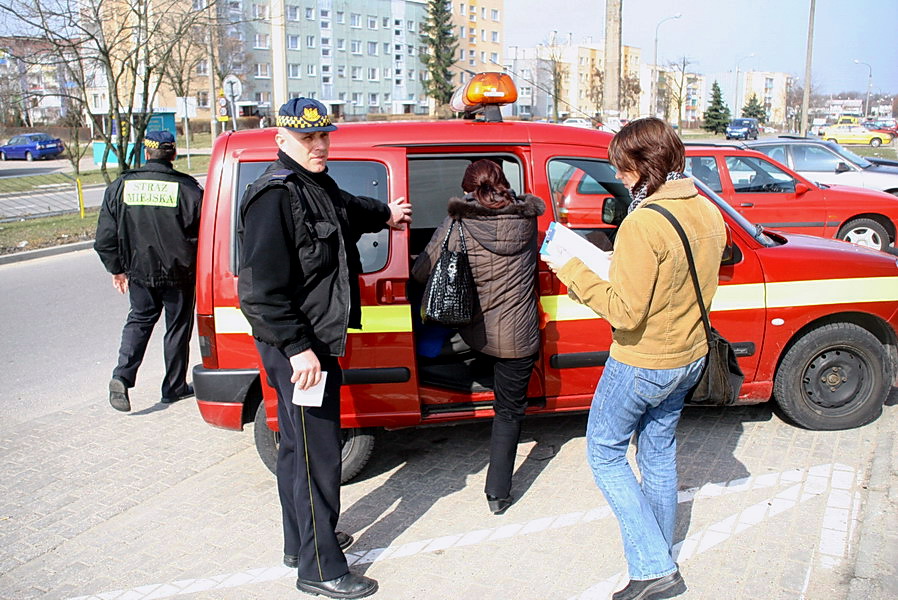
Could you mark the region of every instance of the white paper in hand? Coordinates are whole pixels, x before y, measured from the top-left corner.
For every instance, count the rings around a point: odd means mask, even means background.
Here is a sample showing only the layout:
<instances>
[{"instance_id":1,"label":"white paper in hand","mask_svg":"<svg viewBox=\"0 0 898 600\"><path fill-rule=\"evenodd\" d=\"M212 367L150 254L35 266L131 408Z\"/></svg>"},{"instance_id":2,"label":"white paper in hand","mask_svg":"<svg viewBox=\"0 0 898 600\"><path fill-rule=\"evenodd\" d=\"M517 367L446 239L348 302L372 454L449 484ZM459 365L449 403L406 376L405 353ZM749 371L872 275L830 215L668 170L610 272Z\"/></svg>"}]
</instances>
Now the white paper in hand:
<instances>
[{"instance_id":1,"label":"white paper in hand","mask_svg":"<svg viewBox=\"0 0 898 600\"><path fill-rule=\"evenodd\" d=\"M292 403L299 406L312 407L319 407L322 405L326 379L327 379L327 372L322 371L319 383L304 390L299 388L298 383L294 386Z\"/></svg>"},{"instance_id":2,"label":"white paper in hand","mask_svg":"<svg viewBox=\"0 0 898 600\"><path fill-rule=\"evenodd\" d=\"M603 279L608 280L611 260L611 253L602 250L570 229L559 223L552 221L549 226L540 254L553 259L557 264L562 265L573 256L577 257L591 270Z\"/></svg>"}]
</instances>

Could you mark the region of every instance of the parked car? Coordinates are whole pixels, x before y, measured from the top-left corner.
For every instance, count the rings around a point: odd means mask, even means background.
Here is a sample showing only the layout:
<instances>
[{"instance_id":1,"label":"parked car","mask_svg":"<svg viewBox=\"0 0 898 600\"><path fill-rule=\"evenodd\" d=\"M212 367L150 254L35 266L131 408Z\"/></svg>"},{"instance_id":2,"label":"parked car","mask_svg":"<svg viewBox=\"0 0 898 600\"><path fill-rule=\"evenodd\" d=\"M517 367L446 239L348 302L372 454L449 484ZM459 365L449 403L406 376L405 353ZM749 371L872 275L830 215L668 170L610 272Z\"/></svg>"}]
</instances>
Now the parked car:
<instances>
[{"instance_id":1,"label":"parked car","mask_svg":"<svg viewBox=\"0 0 898 600\"><path fill-rule=\"evenodd\" d=\"M898 121L895 119L878 119L866 121L861 124L869 130L891 135L893 138L898 137Z\"/></svg>"},{"instance_id":2,"label":"parked car","mask_svg":"<svg viewBox=\"0 0 898 600\"><path fill-rule=\"evenodd\" d=\"M551 221L561 219L565 194L577 191L592 200L589 222L567 221L580 235L613 238L631 200L607 158L611 133L521 121L501 122L500 110L484 110L486 102L504 102L503 96L477 96L469 86L470 106L485 118L423 122L344 123L331 136L329 173L344 190L382 200L405 195L415 206L410 228L364 235L360 241L362 329L349 331L342 367L343 479L356 475L372 453L377 429L453 423L493 417L493 382L477 357L453 336L436 359L416 353L416 337L423 334L414 303L421 290L409 280L409 267L446 214L446 198L456 193L464 170L472 161L487 158L499 163L514 189L546 199L547 211L537 220L541 239ZM768 230L751 223L699 180L698 186L720 210L730 233L711 316L712 324L735 345L745 377L738 403L776 401L796 424L820 430L860 426L878 417L898 374L898 265L894 256L828 239ZM210 159L197 258L197 325L203 363L192 370L198 409L207 423L236 431L252 421L258 452L269 469L275 466L278 437L277 398L263 370L237 295L239 262L237 218L243 190L278 156L274 128L226 132L216 138ZM552 415L588 410L611 343L611 326L587 308L570 300L565 287L542 262L537 276L541 318L539 358L528 388L529 414Z\"/></svg>"},{"instance_id":3,"label":"parked car","mask_svg":"<svg viewBox=\"0 0 898 600\"><path fill-rule=\"evenodd\" d=\"M828 126L821 131L819 135L828 141L840 144L859 144L877 147L883 144L889 144L893 140L890 134L876 131L872 131L860 125L854 125L842 124L836 125Z\"/></svg>"},{"instance_id":4,"label":"parked car","mask_svg":"<svg viewBox=\"0 0 898 600\"><path fill-rule=\"evenodd\" d=\"M704 182L748 220L766 228L838 239L880 250L886 250L895 241L898 228L898 198L887 193L850 186L819 186L759 152L731 146L687 145L686 173Z\"/></svg>"},{"instance_id":5,"label":"parked car","mask_svg":"<svg viewBox=\"0 0 898 600\"><path fill-rule=\"evenodd\" d=\"M757 119L753 118L737 118L732 120L725 130L725 135L727 140L734 139L741 139L745 140L752 139L758 139L759 133L759 123Z\"/></svg>"},{"instance_id":6,"label":"parked car","mask_svg":"<svg viewBox=\"0 0 898 600\"><path fill-rule=\"evenodd\" d=\"M561 124L564 125L585 128L591 129L595 127L594 126L591 120L587 118L577 117L570 117L561 121Z\"/></svg>"},{"instance_id":7,"label":"parked car","mask_svg":"<svg viewBox=\"0 0 898 600\"><path fill-rule=\"evenodd\" d=\"M879 164L858 155L833 142L810 138L782 136L775 139L769 139L744 143L745 147L762 152L806 178L819 184L856 186L884 191L898 196L898 165Z\"/></svg>"},{"instance_id":8,"label":"parked car","mask_svg":"<svg viewBox=\"0 0 898 600\"><path fill-rule=\"evenodd\" d=\"M14 136L4 145L0 146L0 160L17 159L24 159L30 161L37 159L54 158L63 152L64 146L60 140L45 133L28 133Z\"/></svg>"}]
</instances>

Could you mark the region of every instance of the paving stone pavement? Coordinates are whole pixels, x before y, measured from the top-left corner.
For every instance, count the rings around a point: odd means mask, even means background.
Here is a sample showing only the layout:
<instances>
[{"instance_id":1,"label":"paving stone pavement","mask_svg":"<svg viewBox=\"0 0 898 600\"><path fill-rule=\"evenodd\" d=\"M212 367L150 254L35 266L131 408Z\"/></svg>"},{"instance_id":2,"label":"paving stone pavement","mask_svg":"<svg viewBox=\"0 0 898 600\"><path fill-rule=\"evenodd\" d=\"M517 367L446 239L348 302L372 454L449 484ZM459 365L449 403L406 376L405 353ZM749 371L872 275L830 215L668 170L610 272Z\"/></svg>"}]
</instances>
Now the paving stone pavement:
<instances>
[{"instance_id":1,"label":"paving stone pavement","mask_svg":"<svg viewBox=\"0 0 898 600\"><path fill-rule=\"evenodd\" d=\"M253 449L251 427L239 434L206 426L191 400L164 407L137 393L134 413L116 413L102 397L84 410L61 412L31 420L0 437L0 598L124 599L177 598L204 600L306 598L294 588L295 572L281 566L280 514L274 480ZM585 415L526 420L512 493L518 500L502 517L489 514L483 494L489 423L385 432L378 437L375 455L360 477L344 487L340 528L356 536L348 555L354 570L379 579L382 599L604 599L625 582L625 568L616 521L595 486L585 461ZM894 390L881 418L868 426L843 432L809 432L785 423L766 405L725 409L686 409L679 429L680 509L678 520L679 562L689 589L683 599L893 599L898 597L898 440L898 390Z\"/></svg>"}]
</instances>

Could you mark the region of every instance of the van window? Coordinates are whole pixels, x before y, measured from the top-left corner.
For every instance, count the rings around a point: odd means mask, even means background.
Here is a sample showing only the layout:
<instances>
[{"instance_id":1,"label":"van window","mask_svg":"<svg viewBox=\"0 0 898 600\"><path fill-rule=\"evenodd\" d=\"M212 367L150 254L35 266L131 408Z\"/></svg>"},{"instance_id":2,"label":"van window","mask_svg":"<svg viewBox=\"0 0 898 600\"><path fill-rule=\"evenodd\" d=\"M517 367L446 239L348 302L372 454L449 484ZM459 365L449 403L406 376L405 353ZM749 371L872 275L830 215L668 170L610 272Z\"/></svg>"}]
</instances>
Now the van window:
<instances>
[{"instance_id":1,"label":"van window","mask_svg":"<svg viewBox=\"0 0 898 600\"><path fill-rule=\"evenodd\" d=\"M547 166L555 220L579 232L598 246L606 249L610 248L614 229L626 214L626 209L630 202L629 192L623 184L615 178L615 169L608 161L591 159L567 158L556 158L549 161ZM603 208L607 198L612 198L613 223L605 223L603 219Z\"/></svg>"},{"instance_id":2,"label":"van window","mask_svg":"<svg viewBox=\"0 0 898 600\"><path fill-rule=\"evenodd\" d=\"M328 172L342 189L355 195L368 197L388 203L387 169L382 163L371 161L352 161L330 160L328 164ZM389 228L379 232L363 234L357 244L360 254L363 274L378 271L386 265L389 247ZM231 260L234 274L239 270L238 258L239 252L236 231L240 206L245 191L265 170L271 164L267 162L244 162L239 164L238 181L235 192L236 200L233 204L235 211L232 220L234 227L232 234L234 254Z\"/></svg>"},{"instance_id":3,"label":"van window","mask_svg":"<svg viewBox=\"0 0 898 600\"><path fill-rule=\"evenodd\" d=\"M685 174L704 183L715 192L722 193L722 187L720 178L717 167L716 160L713 156L705 156L703 157L693 156L686 159L686 165Z\"/></svg>"},{"instance_id":4,"label":"van window","mask_svg":"<svg viewBox=\"0 0 898 600\"><path fill-rule=\"evenodd\" d=\"M464 193L461 184L466 168L474 161L486 158L499 163L512 189L519 193L523 192L523 180L521 163L512 155L463 155L454 154L450 156L442 155L430 155L419 157L410 157L408 164L409 198L414 207L414 213L410 229L410 254L415 255L424 249L433 232L447 215L448 200L453 197L462 197Z\"/></svg>"}]
</instances>

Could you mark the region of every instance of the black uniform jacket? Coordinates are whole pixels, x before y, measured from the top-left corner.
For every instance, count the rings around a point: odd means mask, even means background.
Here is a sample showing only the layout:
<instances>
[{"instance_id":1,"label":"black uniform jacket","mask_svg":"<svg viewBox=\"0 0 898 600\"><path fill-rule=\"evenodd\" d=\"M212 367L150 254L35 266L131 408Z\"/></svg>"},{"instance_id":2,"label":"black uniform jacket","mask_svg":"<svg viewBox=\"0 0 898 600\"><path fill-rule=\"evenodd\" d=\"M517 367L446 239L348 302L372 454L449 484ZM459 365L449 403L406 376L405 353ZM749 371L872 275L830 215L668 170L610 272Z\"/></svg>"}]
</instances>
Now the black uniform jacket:
<instances>
[{"instance_id":1,"label":"black uniform jacket","mask_svg":"<svg viewBox=\"0 0 898 600\"><path fill-rule=\"evenodd\" d=\"M339 357L344 353L347 327L361 328L361 312L358 276L361 271L361 263L356 243L363 233L383 230L390 216L390 208L384 203L374 199L354 196L340 189L328 173L311 173L280 151L277 159L245 192L241 206L238 233L241 248L238 287L241 309L251 325L254 337L263 342L282 349L289 357L311 348L317 353Z\"/></svg>"},{"instance_id":2,"label":"black uniform jacket","mask_svg":"<svg viewBox=\"0 0 898 600\"><path fill-rule=\"evenodd\" d=\"M203 190L192 176L174 170L170 162L161 160L149 160L145 166L126 171L107 187L99 216L94 247L105 267L112 274L126 273L129 279L147 287L181 286L192 284L195 278L197 239Z\"/></svg>"}]
</instances>

